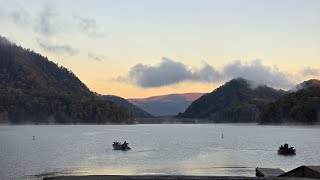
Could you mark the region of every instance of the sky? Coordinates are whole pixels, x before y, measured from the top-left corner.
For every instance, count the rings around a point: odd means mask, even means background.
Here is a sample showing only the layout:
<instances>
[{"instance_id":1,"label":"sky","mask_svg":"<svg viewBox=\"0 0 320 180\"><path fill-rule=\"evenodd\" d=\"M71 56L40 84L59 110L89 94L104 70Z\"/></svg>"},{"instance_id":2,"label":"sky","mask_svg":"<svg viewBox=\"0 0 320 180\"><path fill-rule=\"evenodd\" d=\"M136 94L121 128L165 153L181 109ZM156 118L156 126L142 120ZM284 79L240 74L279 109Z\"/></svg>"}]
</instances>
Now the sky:
<instances>
[{"instance_id":1,"label":"sky","mask_svg":"<svg viewBox=\"0 0 320 180\"><path fill-rule=\"evenodd\" d=\"M305 80L313 78L320 78L320 0L233 0L124 0L120 1L100 0L0 0L0 35L22 46L33 50L47 57L51 60L73 71L91 90L101 94L112 94L127 98L138 98L173 93L200 92L210 92L231 79L237 77L242 77L277 88L288 89Z\"/></svg>"}]
</instances>

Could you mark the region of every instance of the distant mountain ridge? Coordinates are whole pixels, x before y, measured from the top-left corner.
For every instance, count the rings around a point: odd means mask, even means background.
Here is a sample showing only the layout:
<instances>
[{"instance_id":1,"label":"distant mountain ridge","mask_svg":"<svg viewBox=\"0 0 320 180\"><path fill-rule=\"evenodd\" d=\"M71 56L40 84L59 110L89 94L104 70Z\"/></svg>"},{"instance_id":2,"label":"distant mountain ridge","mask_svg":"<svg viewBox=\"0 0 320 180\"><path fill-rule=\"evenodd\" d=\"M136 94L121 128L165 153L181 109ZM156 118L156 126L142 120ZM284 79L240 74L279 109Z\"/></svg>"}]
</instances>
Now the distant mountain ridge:
<instances>
[{"instance_id":1,"label":"distant mountain ridge","mask_svg":"<svg viewBox=\"0 0 320 180\"><path fill-rule=\"evenodd\" d=\"M0 36L0 122L11 123L26 123L45 124L58 123L62 124L69 123L101 124L108 123L131 123L134 117L128 112L126 108L117 105L111 101L99 99L95 93L91 92L87 86L80 81L71 71L52 62L42 55L16 45L5 38Z\"/></svg>"},{"instance_id":2,"label":"distant mountain ridge","mask_svg":"<svg viewBox=\"0 0 320 180\"><path fill-rule=\"evenodd\" d=\"M253 89L253 84L258 84L242 78L237 78L231 80L220 87L216 89L212 92L204 95L195 101L187 108L185 112L179 114L178 117L181 118L192 118L207 119L213 122L258 122L260 113L264 106L271 102L276 100L285 95L285 91L281 90L277 90L272 88L265 85L256 86Z\"/></svg>"},{"instance_id":3,"label":"distant mountain ridge","mask_svg":"<svg viewBox=\"0 0 320 180\"><path fill-rule=\"evenodd\" d=\"M131 103L148 112L156 116L162 116L175 115L179 113L179 112L183 112L192 102L200 97L206 93L183 93L179 94L170 94L166 95L154 96L146 98L128 99L127 100Z\"/></svg>"},{"instance_id":4,"label":"distant mountain ridge","mask_svg":"<svg viewBox=\"0 0 320 180\"><path fill-rule=\"evenodd\" d=\"M132 113L134 117L139 118L152 118L153 116L153 115L132 104L127 100L121 97L112 95L102 95L101 97L102 99L111 101L115 103L116 104L126 107L130 113Z\"/></svg>"}]
</instances>

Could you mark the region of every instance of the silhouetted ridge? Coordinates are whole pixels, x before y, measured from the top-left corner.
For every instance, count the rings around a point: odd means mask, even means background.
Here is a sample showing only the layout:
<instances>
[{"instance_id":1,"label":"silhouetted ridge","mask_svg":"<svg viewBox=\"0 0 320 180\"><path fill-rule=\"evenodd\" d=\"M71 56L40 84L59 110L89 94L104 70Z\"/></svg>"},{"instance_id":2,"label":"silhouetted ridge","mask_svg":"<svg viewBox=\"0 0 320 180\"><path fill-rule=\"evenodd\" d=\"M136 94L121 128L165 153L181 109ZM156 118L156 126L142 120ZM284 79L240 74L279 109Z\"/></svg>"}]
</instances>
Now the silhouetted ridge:
<instances>
[{"instance_id":1,"label":"silhouetted ridge","mask_svg":"<svg viewBox=\"0 0 320 180\"><path fill-rule=\"evenodd\" d=\"M12 43L5 38L0 36L0 122L25 123L127 123L131 121L132 117L130 113L123 107L118 106L110 101L101 100L93 93L69 70L50 61L45 57L28 49L25 49Z\"/></svg>"},{"instance_id":2,"label":"silhouetted ridge","mask_svg":"<svg viewBox=\"0 0 320 180\"><path fill-rule=\"evenodd\" d=\"M150 97L146 98L128 99L129 102L142 109L156 116L170 116L178 114L180 112L185 111L186 108L196 99L197 99L205 93L183 93L181 94L171 94L155 96Z\"/></svg>"},{"instance_id":3,"label":"silhouetted ridge","mask_svg":"<svg viewBox=\"0 0 320 180\"><path fill-rule=\"evenodd\" d=\"M187 109L184 113L180 113L177 117L186 118L191 118L208 119L214 122L258 122L260 112L265 105L279 98L285 94L285 92L281 90L276 90L265 85L258 85L257 83L241 78L236 78L226 83L212 92L204 95L192 103Z\"/></svg>"},{"instance_id":4,"label":"silhouetted ridge","mask_svg":"<svg viewBox=\"0 0 320 180\"><path fill-rule=\"evenodd\" d=\"M124 98L112 95L104 95L100 98L111 101L121 106L123 106L127 108L129 112L133 114L133 116L140 118L149 118L154 117L151 114L132 104Z\"/></svg>"}]
</instances>

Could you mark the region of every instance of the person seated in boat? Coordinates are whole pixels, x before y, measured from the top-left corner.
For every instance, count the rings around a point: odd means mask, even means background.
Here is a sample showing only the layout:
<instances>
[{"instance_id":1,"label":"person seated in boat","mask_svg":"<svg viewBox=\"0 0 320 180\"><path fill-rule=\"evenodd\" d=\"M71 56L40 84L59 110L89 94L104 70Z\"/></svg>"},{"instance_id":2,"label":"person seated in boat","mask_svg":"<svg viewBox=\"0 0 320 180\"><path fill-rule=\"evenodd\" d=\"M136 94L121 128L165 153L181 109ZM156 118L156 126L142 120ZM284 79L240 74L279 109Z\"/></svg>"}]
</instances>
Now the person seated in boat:
<instances>
[{"instance_id":1,"label":"person seated in boat","mask_svg":"<svg viewBox=\"0 0 320 180\"><path fill-rule=\"evenodd\" d=\"M123 146L123 148L127 148L128 143L126 141L122 144Z\"/></svg>"},{"instance_id":2,"label":"person seated in boat","mask_svg":"<svg viewBox=\"0 0 320 180\"><path fill-rule=\"evenodd\" d=\"M115 141L114 143L113 141L113 145L119 145L119 142Z\"/></svg>"}]
</instances>

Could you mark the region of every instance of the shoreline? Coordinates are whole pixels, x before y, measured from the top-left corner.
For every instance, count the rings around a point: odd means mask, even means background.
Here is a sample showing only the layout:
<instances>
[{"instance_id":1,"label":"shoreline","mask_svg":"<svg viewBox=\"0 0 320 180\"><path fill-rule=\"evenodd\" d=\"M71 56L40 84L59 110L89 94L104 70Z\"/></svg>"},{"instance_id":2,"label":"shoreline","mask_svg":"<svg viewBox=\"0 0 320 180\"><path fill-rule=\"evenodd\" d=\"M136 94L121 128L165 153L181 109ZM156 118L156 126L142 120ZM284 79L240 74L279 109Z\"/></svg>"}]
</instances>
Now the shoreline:
<instances>
[{"instance_id":1,"label":"shoreline","mask_svg":"<svg viewBox=\"0 0 320 180\"><path fill-rule=\"evenodd\" d=\"M139 179L146 180L189 180L193 179L200 180L210 180L208 179L217 180L305 180L310 178L285 177L256 177L234 176L199 176L177 175L88 175L86 176L68 176L46 177L42 179L44 180L135 180Z\"/></svg>"}]
</instances>

